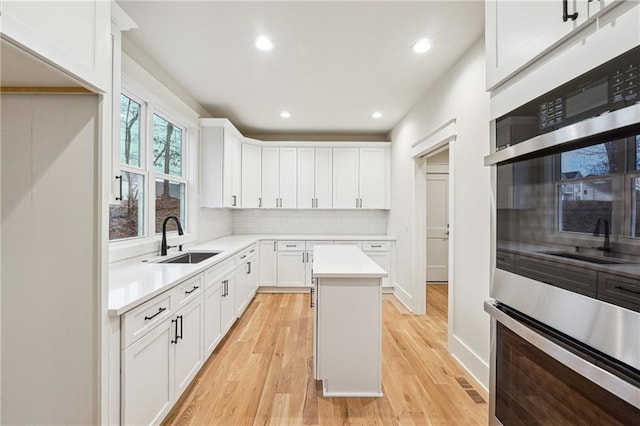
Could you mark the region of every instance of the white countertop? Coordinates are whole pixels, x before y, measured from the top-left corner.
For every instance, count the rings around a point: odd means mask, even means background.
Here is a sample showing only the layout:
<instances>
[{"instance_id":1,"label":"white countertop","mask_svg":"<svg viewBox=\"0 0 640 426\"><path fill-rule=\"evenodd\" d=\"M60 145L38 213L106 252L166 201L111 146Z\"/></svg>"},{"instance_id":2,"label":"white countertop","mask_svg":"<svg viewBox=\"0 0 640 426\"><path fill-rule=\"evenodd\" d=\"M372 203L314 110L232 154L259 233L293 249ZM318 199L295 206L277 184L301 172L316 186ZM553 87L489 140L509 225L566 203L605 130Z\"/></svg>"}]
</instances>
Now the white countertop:
<instances>
[{"instance_id":1,"label":"white countertop","mask_svg":"<svg viewBox=\"0 0 640 426\"><path fill-rule=\"evenodd\" d=\"M386 272L358 248L353 246L331 245L327 246L318 246L314 247L313 277L318 278L337 278L341 277L354 278L381 278L389 276Z\"/></svg>"},{"instance_id":2,"label":"white countertop","mask_svg":"<svg viewBox=\"0 0 640 426\"><path fill-rule=\"evenodd\" d=\"M178 264L154 263L161 257L151 257L145 262L140 259L112 264L109 268L109 315L120 315L127 311L168 290L187 279L202 272L220 262L234 255L243 249L260 240L296 240L317 241L340 240L375 241L394 241L394 237L378 235L297 235L231 235L187 248L186 251L220 251L221 253L211 258L197 264ZM165 259L178 255L177 251L171 251Z\"/></svg>"}]
</instances>

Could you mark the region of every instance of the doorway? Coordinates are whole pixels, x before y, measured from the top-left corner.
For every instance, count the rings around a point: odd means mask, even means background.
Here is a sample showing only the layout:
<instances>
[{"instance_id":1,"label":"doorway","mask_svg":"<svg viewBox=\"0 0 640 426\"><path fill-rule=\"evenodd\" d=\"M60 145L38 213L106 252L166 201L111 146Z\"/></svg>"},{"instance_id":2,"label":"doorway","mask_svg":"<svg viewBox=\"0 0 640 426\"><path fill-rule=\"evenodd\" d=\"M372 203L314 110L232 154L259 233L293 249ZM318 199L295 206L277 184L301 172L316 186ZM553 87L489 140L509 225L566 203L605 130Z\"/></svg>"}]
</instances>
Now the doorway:
<instances>
[{"instance_id":1,"label":"doorway","mask_svg":"<svg viewBox=\"0 0 640 426\"><path fill-rule=\"evenodd\" d=\"M448 283L449 257L449 150L447 146L430 154L426 158L426 279L427 283Z\"/></svg>"}]
</instances>

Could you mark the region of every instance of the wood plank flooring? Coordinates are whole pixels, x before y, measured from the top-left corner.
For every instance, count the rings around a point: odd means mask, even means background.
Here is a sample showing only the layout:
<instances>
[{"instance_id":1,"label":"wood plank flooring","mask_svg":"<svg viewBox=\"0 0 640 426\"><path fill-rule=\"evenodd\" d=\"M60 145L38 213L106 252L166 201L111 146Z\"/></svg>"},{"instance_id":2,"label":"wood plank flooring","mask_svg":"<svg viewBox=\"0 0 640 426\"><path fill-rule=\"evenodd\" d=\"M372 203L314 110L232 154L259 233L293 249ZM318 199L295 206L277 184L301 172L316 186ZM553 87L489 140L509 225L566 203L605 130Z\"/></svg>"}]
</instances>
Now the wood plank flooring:
<instances>
[{"instance_id":1,"label":"wood plank flooring","mask_svg":"<svg viewBox=\"0 0 640 426\"><path fill-rule=\"evenodd\" d=\"M487 396L482 389L457 363L446 351L447 325L447 285L428 285L427 316L413 316L391 295L384 295L383 356L383 398L322 398L321 384L312 379L312 351L313 319L308 295L294 294L258 294L242 317L208 360L198 376L166 419L166 425L198 424L203 425L460 425L487 424Z\"/></svg>"}]
</instances>

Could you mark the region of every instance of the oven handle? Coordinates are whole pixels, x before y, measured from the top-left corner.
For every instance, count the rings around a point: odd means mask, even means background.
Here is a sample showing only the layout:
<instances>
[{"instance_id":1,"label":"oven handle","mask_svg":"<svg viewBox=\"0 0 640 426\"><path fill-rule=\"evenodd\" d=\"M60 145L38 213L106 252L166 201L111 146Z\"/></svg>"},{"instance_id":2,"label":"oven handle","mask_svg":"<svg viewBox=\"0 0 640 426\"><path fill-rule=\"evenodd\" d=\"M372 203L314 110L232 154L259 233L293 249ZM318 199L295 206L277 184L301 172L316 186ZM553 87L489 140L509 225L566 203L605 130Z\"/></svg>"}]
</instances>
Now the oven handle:
<instances>
[{"instance_id":1,"label":"oven handle","mask_svg":"<svg viewBox=\"0 0 640 426\"><path fill-rule=\"evenodd\" d=\"M636 104L628 107L570 125L545 134L543 134L493 153L484 158L484 166L494 165L501 162L512 160L519 157L566 143L588 138L594 136L611 132L640 123L640 104Z\"/></svg>"},{"instance_id":2,"label":"oven handle","mask_svg":"<svg viewBox=\"0 0 640 426\"><path fill-rule=\"evenodd\" d=\"M490 315L492 319L500 323L554 359L585 377L635 407L640 408L640 389L621 379L609 372L583 359L546 338L498 309L496 300L484 301L484 310ZM492 345L496 345L494 331L492 327ZM492 376L496 371L492 371Z\"/></svg>"}]
</instances>

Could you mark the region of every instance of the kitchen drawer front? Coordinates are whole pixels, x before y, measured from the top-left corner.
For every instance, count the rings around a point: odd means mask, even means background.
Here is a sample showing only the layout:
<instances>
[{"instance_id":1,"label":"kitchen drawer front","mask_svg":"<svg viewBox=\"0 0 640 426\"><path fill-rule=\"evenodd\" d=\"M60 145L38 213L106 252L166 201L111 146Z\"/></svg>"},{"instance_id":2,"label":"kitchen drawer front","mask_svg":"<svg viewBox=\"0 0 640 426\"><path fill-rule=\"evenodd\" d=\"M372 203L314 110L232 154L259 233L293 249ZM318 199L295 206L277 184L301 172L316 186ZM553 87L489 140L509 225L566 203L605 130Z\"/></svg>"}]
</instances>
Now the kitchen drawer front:
<instances>
[{"instance_id":1,"label":"kitchen drawer front","mask_svg":"<svg viewBox=\"0 0 640 426\"><path fill-rule=\"evenodd\" d=\"M348 240L336 240L335 243L335 245L350 245L355 246L362 250L363 246L363 242L362 241Z\"/></svg>"},{"instance_id":2,"label":"kitchen drawer front","mask_svg":"<svg viewBox=\"0 0 640 426\"><path fill-rule=\"evenodd\" d=\"M123 349L127 347L142 337L171 315L173 310L172 305L171 292L169 291L157 296L128 312L122 314L121 331L121 344Z\"/></svg>"},{"instance_id":3,"label":"kitchen drawer front","mask_svg":"<svg viewBox=\"0 0 640 426\"><path fill-rule=\"evenodd\" d=\"M321 241L317 240L319 241L306 241L306 250L308 251L312 251L314 247L314 246L323 245L334 245L334 242L332 241Z\"/></svg>"},{"instance_id":4,"label":"kitchen drawer front","mask_svg":"<svg viewBox=\"0 0 640 426\"><path fill-rule=\"evenodd\" d=\"M305 241L278 241L278 251L305 251Z\"/></svg>"},{"instance_id":5,"label":"kitchen drawer front","mask_svg":"<svg viewBox=\"0 0 640 426\"><path fill-rule=\"evenodd\" d=\"M513 272L515 268L515 254L513 253L498 250L496 253L496 266L497 268Z\"/></svg>"},{"instance_id":6,"label":"kitchen drawer front","mask_svg":"<svg viewBox=\"0 0 640 426\"><path fill-rule=\"evenodd\" d=\"M234 268L235 264L235 258L232 257L218 264L213 266L205 271L205 286L207 289L218 282L220 277L221 277Z\"/></svg>"},{"instance_id":7,"label":"kitchen drawer front","mask_svg":"<svg viewBox=\"0 0 640 426\"><path fill-rule=\"evenodd\" d=\"M246 262L251 258L255 256L256 252L256 246L255 244L253 245L248 247L243 250L235 256L236 258L236 265L239 265Z\"/></svg>"},{"instance_id":8,"label":"kitchen drawer front","mask_svg":"<svg viewBox=\"0 0 640 426\"><path fill-rule=\"evenodd\" d=\"M371 252L378 251L385 252L390 251L390 241L362 241L362 250L366 252Z\"/></svg>"},{"instance_id":9,"label":"kitchen drawer front","mask_svg":"<svg viewBox=\"0 0 640 426\"><path fill-rule=\"evenodd\" d=\"M634 279L603 273L599 273L598 279L597 298L601 300L627 308L636 311L640 312L640 281Z\"/></svg>"},{"instance_id":10,"label":"kitchen drawer front","mask_svg":"<svg viewBox=\"0 0 640 426\"><path fill-rule=\"evenodd\" d=\"M566 264L543 260L527 256L517 255L515 258L515 272L521 275L561 288L585 295L591 297L596 297L597 281L597 272L578 267L571 266Z\"/></svg>"},{"instance_id":11,"label":"kitchen drawer front","mask_svg":"<svg viewBox=\"0 0 640 426\"><path fill-rule=\"evenodd\" d=\"M194 277L175 287L174 292L174 301L177 309L186 304L197 297L202 294L204 290L203 281L203 274L199 274L198 276Z\"/></svg>"}]
</instances>

